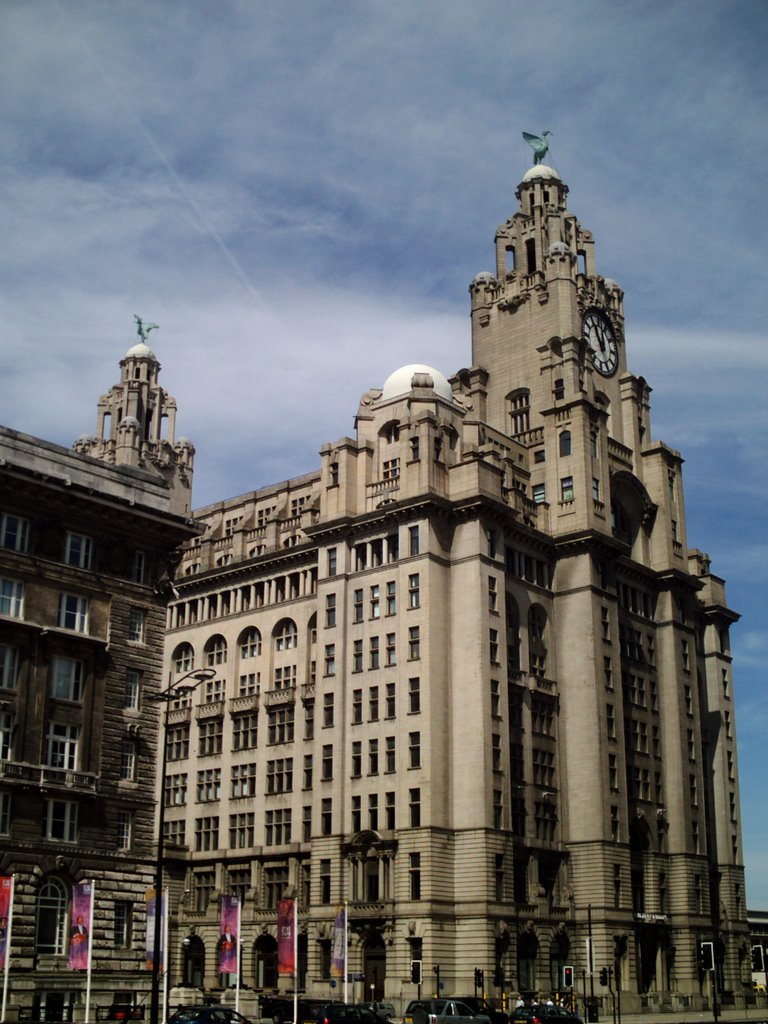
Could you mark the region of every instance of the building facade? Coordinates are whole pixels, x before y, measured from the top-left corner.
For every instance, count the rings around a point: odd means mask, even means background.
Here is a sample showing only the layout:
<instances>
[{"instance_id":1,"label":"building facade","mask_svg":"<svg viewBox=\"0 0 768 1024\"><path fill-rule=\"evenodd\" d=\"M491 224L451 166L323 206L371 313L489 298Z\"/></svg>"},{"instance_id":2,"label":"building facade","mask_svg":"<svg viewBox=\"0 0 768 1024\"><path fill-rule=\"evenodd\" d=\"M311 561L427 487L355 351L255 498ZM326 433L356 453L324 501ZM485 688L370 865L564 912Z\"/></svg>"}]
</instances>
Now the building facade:
<instances>
[{"instance_id":1,"label":"building facade","mask_svg":"<svg viewBox=\"0 0 768 1024\"><path fill-rule=\"evenodd\" d=\"M157 749L157 713L145 698L160 686L165 610L177 561L176 549L198 530L189 516L194 450L188 441L174 441L171 400L156 382L160 363L142 341L121 362L121 381L100 403L97 437L80 437L73 451L4 427L0 432L0 875L14 877L12 930L8 947L8 1019L64 1020L82 1017L86 986L85 971L68 969L73 886L92 881L96 898L89 941L92 958L91 1007L140 1003L150 986L145 961L145 891L153 884L155 803L153 795Z\"/></svg>"},{"instance_id":2,"label":"building facade","mask_svg":"<svg viewBox=\"0 0 768 1024\"><path fill-rule=\"evenodd\" d=\"M354 994L398 1000L417 996L410 962L423 961L424 993L440 979L448 993L472 992L475 967L483 970L488 995L561 992L564 966L573 966L579 988L607 997L598 972L608 967L625 1009L703 1006L711 996L712 977L698 967L699 942L715 942L719 990L738 1004L750 984L729 635L735 616L706 554L687 545L681 454L652 436L648 383L629 371L621 288L597 272L594 239L566 207L567 187L553 169L539 164L519 184L517 210L495 233L495 270L478 274L471 283L472 365L448 379L429 366L405 366L360 399L355 435L323 446L317 471L198 510L204 533L187 546L168 620L166 667L172 678L205 667L217 675L171 712L168 771L162 787L173 883L172 981L217 988L218 898L234 892L242 900L243 983L261 992L277 987L275 902L286 895L299 899L299 986L314 995L329 994L331 944L337 905L349 901L349 970L360 980Z\"/></svg>"}]
</instances>

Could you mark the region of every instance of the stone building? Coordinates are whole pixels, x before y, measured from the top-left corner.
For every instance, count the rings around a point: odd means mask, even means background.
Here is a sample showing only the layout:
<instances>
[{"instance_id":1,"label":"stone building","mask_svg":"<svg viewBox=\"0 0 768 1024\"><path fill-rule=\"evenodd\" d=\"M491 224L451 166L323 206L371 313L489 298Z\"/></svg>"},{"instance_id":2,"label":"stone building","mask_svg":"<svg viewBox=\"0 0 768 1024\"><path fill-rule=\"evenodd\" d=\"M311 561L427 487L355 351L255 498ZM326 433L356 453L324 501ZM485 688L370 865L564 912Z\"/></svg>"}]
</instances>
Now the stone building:
<instances>
[{"instance_id":1,"label":"stone building","mask_svg":"<svg viewBox=\"0 0 768 1024\"><path fill-rule=\"evenodd\" d=\"M277 987L275 901L293 894L299 899L301 989L329 995L330 954L336 905L348 900L354 994L401 1000L417 995L410 962L423 961L425 993L440 977L448 993L472 992L475 968L482 969L488 995L561 991L565 965L601 998L600 968L608 968L625 1010L705 1005L712 980L698 966L699 941L715 941L720 991L738 1003L750 983L729 630L735 618L707 555L687 544L681 454L652 436L649 384L629 371L622 289L597 271L594 239L566 207L567 187L554 169L539 164L519 184L517 211L495 231L495 267L471 281L472 366L447 377L425 365L404 366L360 400L355 435L324 445L316 471L198 510L204 534L188 544L168 620L165 669L172 675L213 667L217 676L172 711L164 801L174 889L173 981L217 988L218 896L235 892L243 903L243 983L261 991Z\"/></svg>"},{"instance_id":2,"label":"stone building","mask_svg":"<svg viewBox=\"0 0 768 1024\"><path fill-rule=\"evenodd\" d=\"M73 451L4 427L0 429L0 874L15 876L15 895L9 965L8 1019L82 1019L86 982L85 972L67 969L73 884L94 881L92 1009L118 1002L140 1002L150 985L144 957L144 892L153 883L155 803L153 793L157 747L157 711L145 703L146 695L160 686L165 610L180 544L198 531L189 515L194 449L188 441L173 439L173 401L158 385L159 362L144 341L132 347L121 363L121 381L99 404L98 437L80 437Z\"/></svg>"}]
</instances>

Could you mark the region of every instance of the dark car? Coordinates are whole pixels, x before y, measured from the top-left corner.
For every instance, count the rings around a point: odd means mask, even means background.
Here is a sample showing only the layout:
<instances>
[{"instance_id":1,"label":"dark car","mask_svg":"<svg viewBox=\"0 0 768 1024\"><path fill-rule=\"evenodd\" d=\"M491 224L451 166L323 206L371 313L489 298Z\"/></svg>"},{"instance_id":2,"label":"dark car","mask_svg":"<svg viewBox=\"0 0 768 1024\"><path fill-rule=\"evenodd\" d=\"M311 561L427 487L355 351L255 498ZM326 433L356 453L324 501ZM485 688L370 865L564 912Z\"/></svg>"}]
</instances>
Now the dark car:
<instances>
[{"instance_id":1,"label":"dark car","mask_svg":"<svg viewBox=\"0 0 768 1024\"><path fill-rule=\"evenodd\" d=\"M274 1024L293 1024L294 1018L294 1001L292 997L274 997L261 997L261 1013L263 1018L271 1018ZM318 1014L326 1004L326 1000L301 997L297 1000L296 1015L297 1024L315 1024Z\"/></svg>"},{"instance_id":2,"label":"dark car","mask_svg":"<svg viewBox=\"0 0 768 1024\"><path fill-rule=\"evenodd\" d=\"M434 999L414 1000L409 1003L404 1016L404 1024L491 1024L489 1016L482 1014L477 1014L463 1001L451 997Z\"/></svg>"},{"instance_id":3,"label":"dark car","mask_svg":"<svg viewBox=\"0 0 768 1024\"><path fill-rule=\"evenodd\" d=\"M253 1024L250 1020L236 1011L224 1006L216 1005L214 1006L193 1006L180 1008L168 1018L167 1024Z\"/></svg>"},{"instance_id":4,"label":"dark car","mask_svg":"<svg viewBox=\"0 0 768 1024\"><path fill-rule=\"evenodd\" d=\"M490 1020L492 1024L509 1024L509 1016L507 1012L493 1006L489 1001L482 997L465 995L457 995L455 998L469 1007L476 1015L481 1014L487 1016Z\"/></svg>"},{"instance_id":5,"label":"dark car","mask_svg":"<svg viewBox=\"0 0 768 1024\"><path fill-rule=\"evenodd\" d=\"M578 1014L559 1006L536 1005L516 1008L510 1018L511 1024L583 1024L583 1020Z\"/></svg>"},{"instance_id":6,"label":"dark car","mask_svg":"<svg viewBox=\"0 0 768 1024\"><path fill-rule=\"evenodd\" d=\"M391 1024L388 1018L383 1017L368 1004L358 1004L338 1002L332 1002L324 1005L318 1012L316 1018L316 1024L357 1024Z\"/></svg>"}]
</instances>

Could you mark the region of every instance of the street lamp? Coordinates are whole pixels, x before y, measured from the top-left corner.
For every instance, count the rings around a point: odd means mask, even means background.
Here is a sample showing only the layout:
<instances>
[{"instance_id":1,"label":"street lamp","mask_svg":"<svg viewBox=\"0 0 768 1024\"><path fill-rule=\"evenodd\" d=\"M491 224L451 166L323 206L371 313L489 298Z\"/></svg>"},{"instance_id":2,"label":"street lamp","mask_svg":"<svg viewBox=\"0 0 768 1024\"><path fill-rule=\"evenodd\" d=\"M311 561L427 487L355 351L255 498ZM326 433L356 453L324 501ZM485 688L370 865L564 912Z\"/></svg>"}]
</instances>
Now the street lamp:
<instances>
[{"instance_id":1,"label":"street lamp","mask_svg":"<svg viewBox=\"0 0 768 1024\"><path fill-rule=\"evenodd\" d=\"M165 707L162 729L162 752L160 776L160 800L158 824L157 852L155 874L155 906L151 990L150 1017L151 1024L160 1024L159 1004L160 1000L160 959L162 936L162 909L164 854L165 792L169 712L171 703L193 692L202 682L212 679L217 673L212 667L188 672L173 682L172 674L168 687L160 692L147 695L147 701L155 703L163 703Z\"/></svg>"}]
</instances>

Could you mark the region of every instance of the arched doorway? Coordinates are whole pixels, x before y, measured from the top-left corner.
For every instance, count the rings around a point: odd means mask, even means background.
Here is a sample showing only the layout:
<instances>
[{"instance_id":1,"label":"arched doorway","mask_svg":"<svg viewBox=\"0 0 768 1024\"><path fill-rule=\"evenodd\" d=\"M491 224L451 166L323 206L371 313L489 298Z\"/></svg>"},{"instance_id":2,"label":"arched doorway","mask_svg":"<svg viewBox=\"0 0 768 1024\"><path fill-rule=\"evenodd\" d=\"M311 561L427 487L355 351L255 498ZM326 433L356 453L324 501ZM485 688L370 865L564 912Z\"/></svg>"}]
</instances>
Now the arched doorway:
<instances>
[{"instance_id":1,"label":"arched doorway","mask_svg":"<svg viewBox=\"0 0 768 1024\"><path fill-rule=\"evenodd\" d=\"M183 985L191 987L200 988L204 987L205 967L205 945L199 936L193 935L184 939L183 944L184 953L183 962Z\"/></svg>"},{"instance_id":2,"label":"arched doorway","mask_svg":"<svg viewBox=\"0 0 768 1024\"><path fill-rule=\"evenodd\" d=\"M536 960L539 942L532 927L527 929L519 936L517 953L518 969L518 987L521 994L531 995L535 993L537 985L536 970Z\"/></svg>"},{"instance_id":3,"label":"arched doorway","mask_svg":"<svg viewBox=\"0 0 768 1024\"><path fill-rule=\"evenodd\" d=\"M386 975L386 948L380 935L371 935L366 939L363 949L363 970L365 977L365 986L364 1001L383 1001Z\"/></svg>"},{"instance_id":4,"label":"arched doorway","mask_svg":"<svg viewBox=\"0 0 768 1024\"><path fill-rule=\"evenodd\" d=\"M254 988L259 989L277 988L278 980L277 965L278 961L277 952L277 942L273 936L266 934L260 936L256 941L254 948Z\"/></svg>"}]
</instances>

